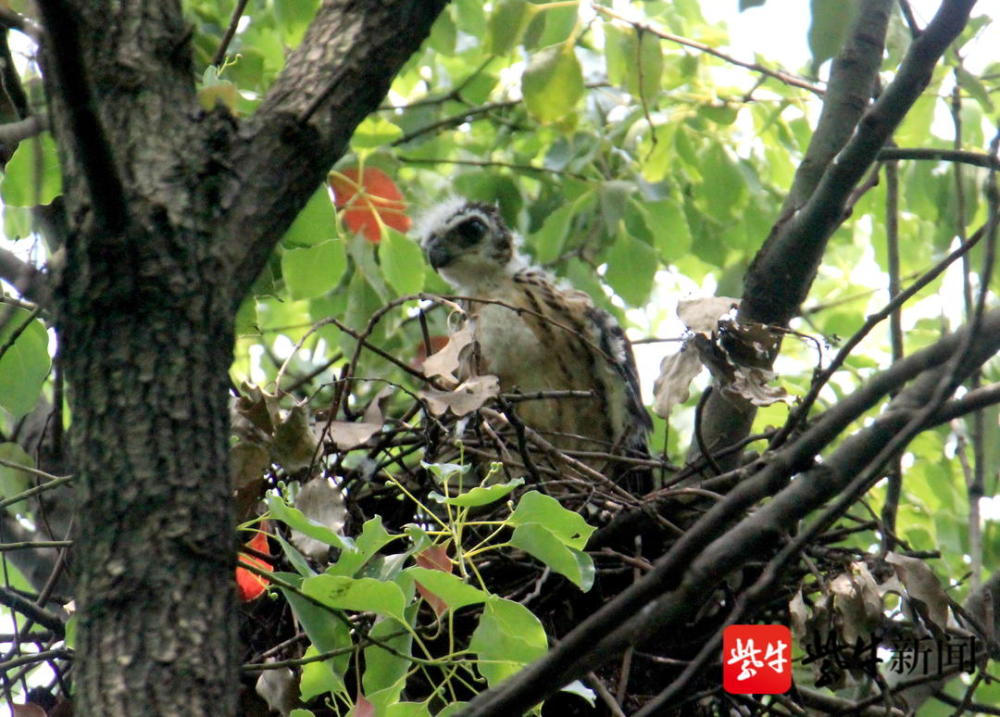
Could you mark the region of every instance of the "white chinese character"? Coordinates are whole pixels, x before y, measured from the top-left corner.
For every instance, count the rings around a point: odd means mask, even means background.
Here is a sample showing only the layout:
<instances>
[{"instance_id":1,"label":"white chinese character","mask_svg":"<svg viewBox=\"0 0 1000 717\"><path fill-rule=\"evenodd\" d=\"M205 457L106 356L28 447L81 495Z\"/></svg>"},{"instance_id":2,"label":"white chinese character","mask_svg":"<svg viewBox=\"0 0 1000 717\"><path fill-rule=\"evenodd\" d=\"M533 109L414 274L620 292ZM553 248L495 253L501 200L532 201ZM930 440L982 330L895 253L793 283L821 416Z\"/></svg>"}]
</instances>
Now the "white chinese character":
<instances>
[{"instance_id":1,"label":"white chinese character","mask_svg":"<svg viewBox=\"0 0 1000 717\"><path fill-rule=\"evenodd\" d=\"M770 668L779 674L784 674L785 670L785 664L789 661L784 656L784 651L788 644L783 641L779 640L774 644L768 643L766 646L765 660Z\"/></svg>"},{"instance_id":2,"label":"white chinese character","mask_svg":"<svg viewBox=\"0 0 1000 717\"><path fill-rule=\"evenodd\" d=\"M741 661L741 670L736 680L742 681L753 677L758 672L753 668L763 666L763 662L756 657L762 651L754 647L754 643L753 638L748 638L745 647L739 638L736 639L736 648L730 650L730 657L726 664L734 664Z\"/></svg>"}]
</instances>

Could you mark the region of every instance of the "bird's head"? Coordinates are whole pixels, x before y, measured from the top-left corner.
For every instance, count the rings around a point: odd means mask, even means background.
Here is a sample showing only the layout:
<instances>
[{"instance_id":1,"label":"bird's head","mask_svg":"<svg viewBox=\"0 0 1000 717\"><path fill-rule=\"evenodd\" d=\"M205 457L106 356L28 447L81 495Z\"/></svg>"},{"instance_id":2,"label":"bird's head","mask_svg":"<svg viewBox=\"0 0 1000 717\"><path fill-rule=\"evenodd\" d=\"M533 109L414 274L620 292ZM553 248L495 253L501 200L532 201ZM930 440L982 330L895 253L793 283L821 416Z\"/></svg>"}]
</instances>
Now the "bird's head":
<instances>
[{"instance_id":1,"label":"bird's head","mask_svg":"<svg viewBox=\"0 0 1000 717\"><path fill-rule=\"evenodd\" d=\"M495 205L455 198L426 213L420 223L421 244L431 266L456 288L470 290L488 284L513 273L521 267L522 261L516 251L514 235L503 221Z\"/></svg>"}]
</instances>

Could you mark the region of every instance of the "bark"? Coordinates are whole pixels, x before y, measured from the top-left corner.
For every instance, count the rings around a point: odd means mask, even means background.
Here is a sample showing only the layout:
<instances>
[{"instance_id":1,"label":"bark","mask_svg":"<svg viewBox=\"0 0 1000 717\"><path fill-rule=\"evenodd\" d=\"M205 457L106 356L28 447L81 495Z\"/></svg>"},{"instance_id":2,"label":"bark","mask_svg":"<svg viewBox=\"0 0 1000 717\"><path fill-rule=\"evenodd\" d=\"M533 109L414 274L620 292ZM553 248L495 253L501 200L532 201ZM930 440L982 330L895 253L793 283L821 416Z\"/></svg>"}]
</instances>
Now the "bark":
<instances>
[{"instance_id":1,"label":"bark","mask_svg":"<svg viewBox=\"0 0 1000 717\"><path fill-rule=\"evenodd\" d=\"M177 1L43 0L39 5L46 30L42 61L52 129L59 145L65 200L65 269L54 280L53 304L73 418L72 442L78 514L74 551L79 622L75 669L76 715L234 715L238 678L234 573L236 541L228 478L228 378L236 307L285 229L345 149L353 128L381 101L392 77L424 38L445 1L326 2L258 114L241 126L223 109L203 113L196 100L187 28Z\"/></svg>"}]
</instances>

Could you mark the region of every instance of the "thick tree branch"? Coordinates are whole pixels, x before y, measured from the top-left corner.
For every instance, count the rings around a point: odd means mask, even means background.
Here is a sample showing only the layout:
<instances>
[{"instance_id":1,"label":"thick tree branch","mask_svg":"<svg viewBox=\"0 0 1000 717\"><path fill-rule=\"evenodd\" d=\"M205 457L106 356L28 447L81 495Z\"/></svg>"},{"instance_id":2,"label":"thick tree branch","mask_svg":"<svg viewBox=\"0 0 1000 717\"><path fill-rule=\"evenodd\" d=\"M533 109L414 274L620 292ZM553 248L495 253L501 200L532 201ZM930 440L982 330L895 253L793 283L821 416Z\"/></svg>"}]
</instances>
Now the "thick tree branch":
<instances>
[{"instance_id":1,"label":"thick tree branch","mask_svg":"<svg viewBox=\"0 0 1000 717\"><path fill-rule=\"evenodd\" d=\"M285 69L275 82L263 104L244 129L229 163L239 175L221 201L232 242L224 251L235 269L241 289L248 287L259 272L278 239L345 150L355 127L382 102L393 77L419 46L448 0L389 0L378 3L359 3L348 0L333 0L322 4L301 45L289 56Z\"/></svg>"},{"instance_id":2,"label":"thick tree branch","mask_svg":"<svg viewBox=\"0 0 1000 717\"><path fill-rule=\"evenodd\" d=\"M844 46L832 62L828 87L820 117L805 156L797 169L793 183L780 212L783 216L803 205L812 194L830 163L851 137L872 96L882 57L890 12L895 0L867 0L862 3Z\"/></svg>"},{"instance_id":3,"label":"thick tree branch","mask_svg":"<svg viewBox=\"0 0 1000 717\"><path fill-rule=\"evenodd\" d=\"M14 254L8 250L0 248L0 278L15 286L22 297L40 304L47 304L49 296L48 278L42 272L23 261Z\"/></svg>"},{"instance_id":4,"label":"thick tree branch","mask_svg":"<svg viewBox=\"0 0 1000 717\"><path fill-rule=\"evenodd\" d=\"M89 197L98 227L110 234L118 234L126 226L127 214L122 181L115 163L110 143L99 118L81 46L80 29L82 20L73 4L64 0L39 0L39 8L48 38L46 45L51 54L51 65L56 77L50 86L56 88L65 106L69 131L66 139L73 143L89 192Z\"/></svg>"},{"instance_id":5,"label":"thick tree branch","mask_svg":"<svg viewBox=\"0 0 1000 717\"><path fill-rule=\"evenodd\" d=\"M683 619L703 605L705 597L726 574L771 543L804 516L837 494L927 401L923 394L937 386L936 375L957 350L967 344L970 352L961 369L966 373L1000 350L1000 310L986 314L979 329L970 340L968 327L895 364L822 416L798 440L747 469L758 471L743 481L693 525L648 574L569 633L555 649L514 678L476 698L462 715L501 715L525 710L574 679L614 657L631 644L636 644ZM823 465L813 466L814 457L851 423L911 377L935 368L897 398L894 408L842 444ZM754 503L770 494L776 497L732 528ZM806 474L789 484L790 477L802 471Z\"/></svg>"},{"instance_id":6,"label":"thick tree branch","mask_svg":"<svg viewBox=\"0 0 1000 717\"><path fill-rule=\"evenodd\" d=\"M946 0L922 35L913 42L895 77L872 107L865 113L851 139L824 171L821 181L805 205L793 214L779 220L748 271L745 282L741 316L762 323L785 324L795 314L808 292L828 239L845 218L846 202L852 190L875 160L885 143L927 85L937 61L966 24L975 0Z\"/></svg>"}]
</instances>

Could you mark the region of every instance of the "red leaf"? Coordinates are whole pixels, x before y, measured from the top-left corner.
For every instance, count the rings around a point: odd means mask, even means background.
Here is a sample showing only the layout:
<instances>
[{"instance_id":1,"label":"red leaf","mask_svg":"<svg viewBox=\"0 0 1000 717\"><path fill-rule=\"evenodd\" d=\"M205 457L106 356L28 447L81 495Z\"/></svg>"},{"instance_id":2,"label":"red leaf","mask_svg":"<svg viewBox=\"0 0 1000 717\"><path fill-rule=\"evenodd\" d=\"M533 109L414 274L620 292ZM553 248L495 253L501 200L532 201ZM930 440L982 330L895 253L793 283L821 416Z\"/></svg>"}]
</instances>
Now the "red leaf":
<instances>
[{"instance_id":1,"label":"red leaf","mask_svg":"<svg viewBox=\"0 0 1000 717\"><path fill-rule=\"evenodd\" d=\"M376 243L381 239L383 225L404 233L411 228L411 219L406 213L407 206L400 191L391 178L378 168L366 166L360 174L357 166L330 173L329 181L334 193L334 204L339 210L344 223L350 231L363 234L371 242Z\"/></svg>"},{"instance_id":2,"label":"red leaf","mask_svg":"<svg viewBox=\"0 0 1000 717\"><path fill-rule=\"evenodd\" d=\"M423 550L415 556L415 561L419 567L438 570L448 573L452 572L453 566L448 557L447 548L441 545L436 545ZM437 616L440 617L447 612L447 604L438 596L423 586L420 582L416 581L416 589L432 608Z\"/></svg>"},{"instance_id":3,"label":"red leaf","mask_svg":"<svg viewBox=\"0 0 1000 717\"><path fill-rule=\"evenodd\" d=\"M351 717L375 717L376 712L373 704L362 695L358 694L355 705L351 713Z\"/></svg>"},{"instance_id":4,"label":"red leaf","mask_svg":"<svg viewBox=\"0 0 1000 717\"><path fill-rule=\"evenodd\" d=\"M421 340L416 349L416 355L414 359L411 363L412 367L416 369L421 369L427 357L427 345ZM431 335L430 342L431 354L437 353L447 345L449 337L445 335Z\"/></svg>"},{"instance_id":5,"label":"red leaf","mask_svg":"<svg viewBox=\"0 0 1000 717\"><path fill-rule=\"evenodd\" d=\"M237 567L235 572L238 591L242 602L252 601L264 593L269 582L267 579L242 567ZM267 524L262 522L260 529L245 546L259 553L270 554L266 532ZM240 552L238 556L238 561L243 564L250 565L265 571L272 571L274 566L269 562L254 555Z\"/></svg>"},{"instance_id":6,"label":"red leaf","mask_svg":"<svg viewBox=\"0 0 1000 717\"><path fill-rule=\"evenodd\" d=\"M415 562L420 567L428 569L434 569L449 573L453 573L453 566L451 560L449 559L446 546L440 545L434 545L422 551L415 556Z\"/></svg>"}]
</instances>

